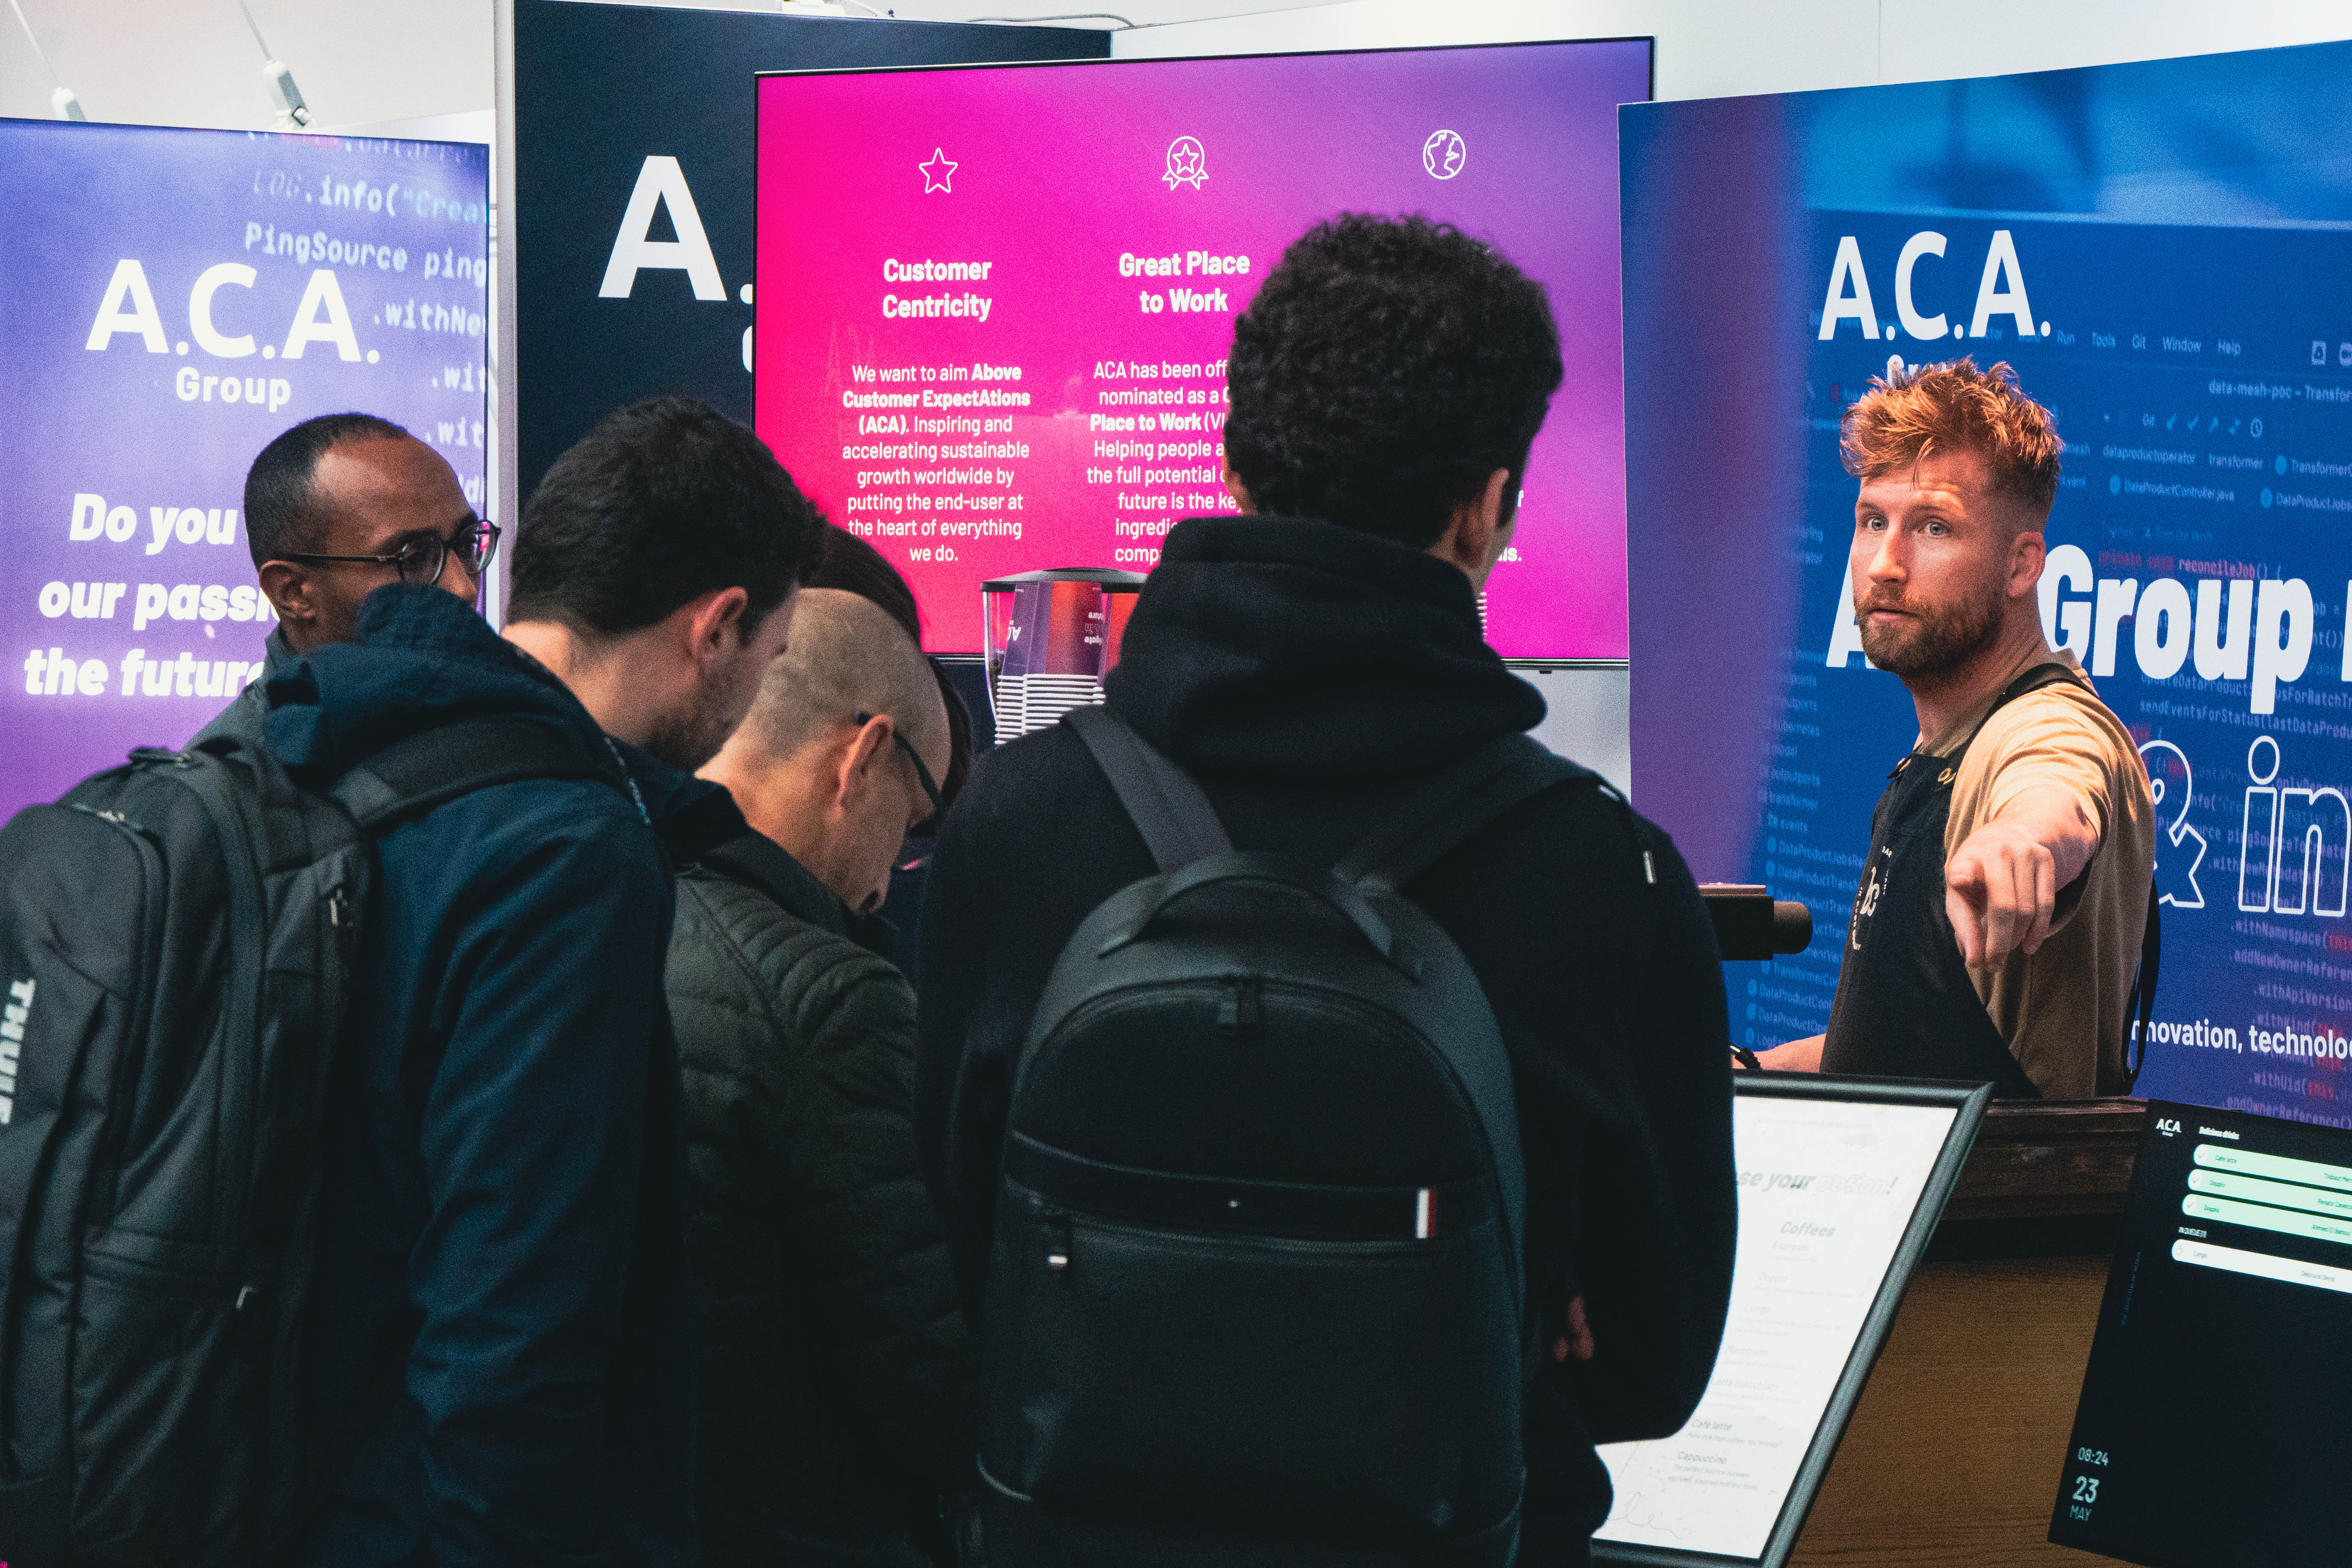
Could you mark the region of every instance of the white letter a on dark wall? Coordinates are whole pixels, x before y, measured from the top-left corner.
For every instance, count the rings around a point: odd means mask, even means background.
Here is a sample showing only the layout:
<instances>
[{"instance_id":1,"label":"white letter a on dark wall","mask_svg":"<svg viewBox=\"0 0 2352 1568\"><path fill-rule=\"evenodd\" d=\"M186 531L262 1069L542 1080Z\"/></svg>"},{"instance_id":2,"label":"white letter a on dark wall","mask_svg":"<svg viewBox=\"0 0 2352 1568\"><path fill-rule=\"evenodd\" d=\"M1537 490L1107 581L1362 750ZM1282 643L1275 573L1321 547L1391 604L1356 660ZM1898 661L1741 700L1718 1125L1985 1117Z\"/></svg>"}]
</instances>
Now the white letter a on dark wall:
<instances>
[{"instance_id":1,"label":"white letter a on dark wall","mask_svg":"<svg viewBox=\"0 0 2352 1568\"><path fill-rule=\"evenodd\" d=\"M598 296L604 298L629 298L640 268L685 270L697 300L724 300L724 289L701 220L677 160L672 156L650 155L646 158L616 236ZM669 242L647 238L657 204L666 204L677 238Z\"/></svg>"}]
</instances>

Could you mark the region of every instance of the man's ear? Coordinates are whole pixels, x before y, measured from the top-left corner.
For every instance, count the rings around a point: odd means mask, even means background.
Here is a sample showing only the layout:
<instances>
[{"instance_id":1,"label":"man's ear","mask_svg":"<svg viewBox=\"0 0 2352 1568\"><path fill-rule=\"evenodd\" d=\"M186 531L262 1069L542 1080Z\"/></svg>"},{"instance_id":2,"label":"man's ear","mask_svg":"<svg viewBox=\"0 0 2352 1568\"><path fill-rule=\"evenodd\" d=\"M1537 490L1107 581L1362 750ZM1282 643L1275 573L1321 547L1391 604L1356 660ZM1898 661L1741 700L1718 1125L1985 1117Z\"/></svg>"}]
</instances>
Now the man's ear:
<instances>
[{"instance_id":1,"label":"man's ear","mask_svg":"<svg viewBox=\"0 0 2352 1568\"><path fill-rule=\"evenodd\" d=\"M875 716L849 731L842 743L835 773L835 805L845 810L854 806L875 784L875 771L878 760L891 749L894 722L887 714Z\"/></svg>"},{"instance_id":2,"label":"man's ear","mask_svg":"<svg viewBox=\"0 0 2352 1568\"><path fill-rule=\"evenodd\" d=\"M1245 515L1255 514L1255 509L1249 491L1234 470L1228 455L1221 458L1221 482L1227 494L1234 500L1242 513Z\"/></svg>"},{"instance_id":3,"label":"man's ear","mask_svg":"<svg viewBox=\"0 0 2352 1568\"><path fill-rule=\"evenodd\" d=\"M1428 552L1460 568L1481 586L1498 552L1497 535L1507 526L1503 520L1509 510L1505 503L1513 477L1508 468L1494 469L1479 495L1455 505L1444 531Z\"/></svg>"},{"instance_id":4,"label":"man's ear","mask_svg":"<svg viewBox=\"0 0 2352 1568\"><path fill-rule=\"evenodd\" d=\"M269 561L257 569L258 584L280 620L304 626L316 620L319 613L313 596L313 584L309 572L301 564L281 561Z\"/></svg>"},{"instance_id":5,"label":"man's ear","mask_svg":"<svg viewBox=\"0 0 2352 1568\"><path fill-rule=\"evenodd\" d=\"M2037 592L2046 558L2046 537L2040 530L2020 531L2012 542L2008 582L2009 595L2012 598L2021 598Z\"/></svg>"},{"instance_id":6,"label":"man's ear","mask_svg":"<svg viewBox=\"0 0 2352 1568\"><path fill-rule=\"evenodd\" d=\"M748 602L748 591L740 585L709 592L679 607L677 614L685 617L683 626L688 655L698 666L733 651L744 640L744 614Z\"/></svg>"}]
</instances>

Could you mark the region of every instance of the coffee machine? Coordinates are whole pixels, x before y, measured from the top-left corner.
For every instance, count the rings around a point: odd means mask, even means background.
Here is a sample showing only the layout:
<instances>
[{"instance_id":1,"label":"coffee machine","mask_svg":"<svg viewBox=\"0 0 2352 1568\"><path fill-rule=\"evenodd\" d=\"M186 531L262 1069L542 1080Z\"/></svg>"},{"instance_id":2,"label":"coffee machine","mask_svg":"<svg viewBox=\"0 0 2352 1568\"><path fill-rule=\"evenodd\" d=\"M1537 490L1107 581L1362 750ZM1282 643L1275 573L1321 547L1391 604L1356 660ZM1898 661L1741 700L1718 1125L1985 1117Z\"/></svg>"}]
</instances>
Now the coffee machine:
<instances>
[{"instance_id":1,"label":"coffee machine","mask_svg":"<svg viewBox=\"0 0 2352 1568\"><path fill-rule=\"evenodd\" d=\"M988 689L998 743L1049 726L1071 709L1102 701L1102 679L1118 662L1124 628L1144 579L1139 574L1105 568L1067 568L1031 571L982 583L983 644L987 664Z\"/></svg>"}]
</instances>

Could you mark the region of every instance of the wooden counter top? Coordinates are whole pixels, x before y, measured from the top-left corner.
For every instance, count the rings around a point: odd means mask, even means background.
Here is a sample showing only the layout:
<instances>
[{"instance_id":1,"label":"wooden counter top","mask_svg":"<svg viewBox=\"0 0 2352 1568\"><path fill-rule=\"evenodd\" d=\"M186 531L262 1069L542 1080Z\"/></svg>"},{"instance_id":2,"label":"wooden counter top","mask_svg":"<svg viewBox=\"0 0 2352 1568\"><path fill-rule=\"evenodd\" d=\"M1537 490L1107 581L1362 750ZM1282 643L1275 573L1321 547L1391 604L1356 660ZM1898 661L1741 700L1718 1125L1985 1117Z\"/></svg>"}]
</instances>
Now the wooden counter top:
<instances>
[{"instance_id":1,"label":"wooden counter top","mask_svg":"<svg viewBox=\"0 0 2352 1568\"><path fill-rule=\"evenodd\" d=\"M1992 1101L1945 1215L1949 1219L1976 1219L2121 1212L2147 1115L2146 1100L2116 1098L2074 1101Z\"/></svg>"}]
</instances>

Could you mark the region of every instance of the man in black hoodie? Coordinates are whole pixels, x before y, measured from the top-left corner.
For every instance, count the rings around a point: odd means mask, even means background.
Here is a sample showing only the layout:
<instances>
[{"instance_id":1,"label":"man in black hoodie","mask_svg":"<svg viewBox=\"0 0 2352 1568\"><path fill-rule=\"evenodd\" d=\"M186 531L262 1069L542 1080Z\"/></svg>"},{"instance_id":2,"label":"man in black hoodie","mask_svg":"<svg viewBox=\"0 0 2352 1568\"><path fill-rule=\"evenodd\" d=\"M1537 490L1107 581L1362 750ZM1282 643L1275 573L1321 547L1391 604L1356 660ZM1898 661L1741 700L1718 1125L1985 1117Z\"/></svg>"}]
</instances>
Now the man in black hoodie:
<instances>
[{"instance_id":1,"label":"man in black hoodie","mask_svg":"<svg viewBox=\"0 0 2352 1568\"><path fill-rule=\"evenodd\" d=\"M1524 463L1562 368L1543 291L1487 247L1444 226L1348 216L1295 244L1237 324L1229 371L1228 487L1245 515L1179 523L1135 608L1106 692L1110 708L1202 784L1238 848L1283 848L1334 863L1433 775L1486 742L1534 726L1545 707L1482 640L1475 592L1507 544ZM1689 1415L1710 1373L1728 1299L1735 1218L1724 994L1709 922L1686 868L1670 850L1645 868L1616 804L1588 786L1540 793L1475 834L1404 889L1458 943L1487 993L1512 1062L1527 1167L1527 1283L1547 1363L1528 1396L1522 1562L1580 1563L1611 1496L1593 1443L1667 1436ZM940 838L922 918L917 1107L919 1150L948 1233L967 1314L979 1321L1012 1068L1047 974L1068 936L1101 900L1155 869L1146 845L1076 733L1062 726L998 750L980 764ZM1663 922L1636 930L1636 891L1665 893Z\"/></svg>"}]
</instances>

